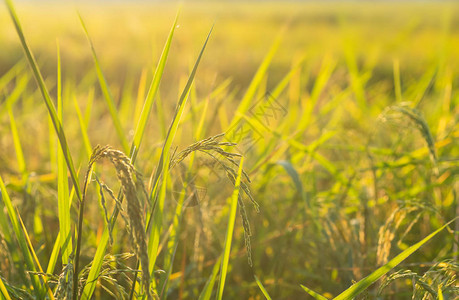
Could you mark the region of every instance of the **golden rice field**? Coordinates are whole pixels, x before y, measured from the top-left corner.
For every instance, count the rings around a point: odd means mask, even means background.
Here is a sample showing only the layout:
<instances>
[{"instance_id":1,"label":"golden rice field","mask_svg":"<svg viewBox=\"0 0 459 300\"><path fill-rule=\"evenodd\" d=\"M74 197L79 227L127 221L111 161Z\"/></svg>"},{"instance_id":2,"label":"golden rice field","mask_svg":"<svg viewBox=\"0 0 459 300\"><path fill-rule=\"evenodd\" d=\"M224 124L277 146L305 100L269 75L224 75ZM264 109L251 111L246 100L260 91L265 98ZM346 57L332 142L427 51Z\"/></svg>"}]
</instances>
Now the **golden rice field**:
<instances>
[{"instance_id":1,"label":"golden rice field","mask_svg":"<svg viewBox=\"0 0 459 300\"><path fill-rule=\"evenodd\" d=\"M453 1L355 2L218 2L152 3L119 1L96 4L4 0L0 14L0 299L457 299L459 292L458 274L459 218L459 146L459 4Z\"/></svg>"}]
</instances>

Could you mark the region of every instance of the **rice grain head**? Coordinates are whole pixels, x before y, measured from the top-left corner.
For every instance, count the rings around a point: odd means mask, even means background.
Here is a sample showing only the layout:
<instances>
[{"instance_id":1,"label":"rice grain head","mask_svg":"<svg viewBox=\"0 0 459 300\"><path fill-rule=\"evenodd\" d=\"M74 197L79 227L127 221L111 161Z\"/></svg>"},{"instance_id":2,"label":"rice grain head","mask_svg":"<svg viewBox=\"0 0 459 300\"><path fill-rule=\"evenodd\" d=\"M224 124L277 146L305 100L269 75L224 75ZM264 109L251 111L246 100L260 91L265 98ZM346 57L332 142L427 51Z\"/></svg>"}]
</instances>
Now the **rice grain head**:
<instances>
[{"instance_id":1,"label":"rice grain head","mask_svg":"<svg viewBox=\"0 0 459 300\"><path fill-rule=\"evenodd\" d=\"M149 260L147 252L147 240L145 230L145 224L140 202L137 195L136 181L141 180L140 175L135 169L130 160L123 152L113 149L109 146L102 147L98 145L94 149L90 159L86 175L84 189L84 195L85 195L93 164L103 158L108 158L115 168L118 180L120 182L123 195L127 202L127 212L128 230L134 246L134 250L144 270L148 270ZM150 288L150 275L148 271L142 271L142 282L149 299L151 299Z\"/></svg>"}]
</instances>

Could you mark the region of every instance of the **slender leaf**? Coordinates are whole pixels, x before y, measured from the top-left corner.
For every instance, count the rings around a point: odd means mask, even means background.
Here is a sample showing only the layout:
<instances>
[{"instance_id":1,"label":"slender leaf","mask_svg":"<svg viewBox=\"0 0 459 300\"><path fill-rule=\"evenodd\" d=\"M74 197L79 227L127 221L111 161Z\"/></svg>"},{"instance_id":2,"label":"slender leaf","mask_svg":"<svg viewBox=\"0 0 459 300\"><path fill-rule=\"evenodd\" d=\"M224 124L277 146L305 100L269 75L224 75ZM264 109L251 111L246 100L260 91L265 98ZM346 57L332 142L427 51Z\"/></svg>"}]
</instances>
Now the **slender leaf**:
<instances>
[{"instance_id":1,"label":"slender leaf","mask_svg":"<svg viewBox=\"0 0 459 300\"><path fill-rule=\"evenodd\" d=\"M304 290L311 296L315 299L318 300L328 300L327 298L316 292L310 289L303 285L300 285L303 289Z\"/></svg>"},{"instance_id":2,"label":"slender leaf","mask_svg":"<svg viewBox=\"0 0 459 300\"><path fill-rule=\"evenodd\" d=\"M2 279L0 276L0 290L2 297L7 300L11 300L11 299L5 285L4 284Z\"/></svg>"},{"instance_id":3,"label":"slender leaf","mask_svg":"<svg viewBox=\"0 0 459 300\"><path fill-rule=\"evenodd\" d=\"M0 189L2 196L3 203L5 204L16 238L19 244L22 255L24 258L26 266L29 271L36 271L30 251L29 251L26 239L20 225L17 215L10 198L7 192L3 181L0 176ZM38 278L34 276L31 276L31 281L35 295L40 298L44 296L44 291Z\"/></svg>"},{"instance_id":4,"label":"slender leaf","mask_svg":"<svg viewBox=\"0 0 459 300\"><path fill-rule=\"evenodd\" d=\"M240 161L236 180L232 196L231 197L230 204L229 217L226 236L221 268L220 277L218 288L217 299L221 300L223 296L223 292L228 269L228 265L231 247L236 215L240 187L243 164L244 160L242 156Z\"/></svg>"},{"instance_id":5,"label":"slender leaf","mask_svg":"<svg viewBox=\"0 0 459 300\"><path fill-rule=\"evenodd\" d=\"M12 19L27 59L32 70L40 91L42 95L52 121L60 143L68 169L69 169L72 181L76 189L78 199L81 201L81 191L78 184L78 178L73 163L63 128L61 123L58 119L56 111L42 76L35 59L26 41L23 31L11 0L5 0L6 2L9 13Z\"/></svg>"},{"instance_id":6,"label":"slender leaf","mask_svg":"<svg viewBox=\"0 0 459 300\"><path fill-rule=\"evenodd\" d=\"M220 269L222 256L220 256L214 265L212 272L203 289L198 299L199 300L208 300L211 298L213 287L214 287L217 276Z\"/></svg>"},{"instance_id":7,"label":"slender leaf","mask_svg":"<svg viewBox=\"0 0 459 300\"><path fill-rule=\"evenodd\" d=\"M255 274L254 277L258 286L267 300L271 300L272 299L263 285L259 279Z\"/></svg>"},{"instance_id":8,"label":"slender leaf","mask_svg":"<svg viewBox=\"0 0 459 300\"><path fill-rule=\"evenodd\" d=\"M79 19L89 43L96 68L97 75L101 89L105 99L113 122L119 139L121 143L122 147L126 153L129 151L128 141L127 140L122 127L116 107L115 102L111 93L107 82L104 75L99 61L96 54L94 46L90 37L87 29L81 15L78 14Z\"/></svg>"},{"instance_id":9,"label":"slender leaf","mask_svg":"<svg viewBox=\"0 0 459 300\"><path fill-rule=\"evenodd\" d=\"M177 13L176 17L170 31L169 35L165 44L156 69L155 73L151 82L149 90L145 101L142 110L137 126L135 130L133 142L132 143L130 156L135 157L140 147L147 123L154 104L155 97L157 93L169 52L172 40L177 23L179 13ZM136 150L136 154L132 153Z\"/></svg>"},{"instance_id":10,"label":"slender leaf","mask_svg":"<svg viewBox=\"0 0 459 300\"><path fill-rule=\"evenodd\" d=\"M25 226L20 215L17 211L17 215L22 228L23 233L26 240L32 257L40 273L43 273L43 270L34 250L33 246L31 242ZM43 278L47 291L48 295L50 299L54 299L53 293L49 287L47 278L45 275Z\"/></svg>"},{"instance_id":11,"label":"slender leaf","mask_svg":"<svg viewBox=\"0 0 459 300\"><path fill-rule=\"evenodd\" d=\"M63 265L68 263L68 259L72 251L70 210L69 205L69 192L67 172L64 155L61 149L58 149L57 155L58 175L57 179L58 181L58 210L60 234L60 244ZM60 55L59 44L57 44L57 100L58 118L61 123L63 123L63 111L62 88L61 62Z\"/></svg>"},{"instance_id":12,"label":"slender leaf","mask_svg":"<svg viewBox=\"0 0 459 300\"><path fill-rule=\"evenodd\" d=\"M159 163L154 176L153 184L153 188L151 192L150 199L152 199L156 191L159 178L164 168L165 164L164 158L169 156L170 149L174 138L177 131L180 120L186 103L188 98L191 86L193 83L196 72L205 49L211 34L213 27L208 34L204 44L201 50L190 75L187 82L185 87L180 97L175 111L174 116L169 128L162 150ZM153 207L154 210L154 204Z\"/></svg>"}]
</instances>

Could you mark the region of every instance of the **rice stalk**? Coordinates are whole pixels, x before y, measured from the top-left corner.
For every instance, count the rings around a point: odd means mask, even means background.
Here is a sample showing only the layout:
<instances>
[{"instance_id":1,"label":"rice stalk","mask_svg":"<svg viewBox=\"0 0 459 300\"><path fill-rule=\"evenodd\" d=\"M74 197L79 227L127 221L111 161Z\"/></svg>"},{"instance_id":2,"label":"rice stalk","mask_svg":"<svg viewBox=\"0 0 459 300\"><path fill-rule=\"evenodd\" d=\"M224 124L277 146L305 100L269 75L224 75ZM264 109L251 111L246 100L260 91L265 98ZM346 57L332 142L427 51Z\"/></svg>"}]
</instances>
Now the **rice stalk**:
<instances>
[{"instance_id":1,"label":"rice stalk","mask_svg":"<svg viewBox=\"0 0 459 300\"><path fill-rule=\"evenodd\" d=\"M98 145L94 149L89 162L84 184L83 201L85 201L87 188L91 175L92 168L94 164L101 159L108 158L115 168L118 179L121 185L122 193L127 202L127 224L130 229L128 230L134 246L134 250L136 255L140 261L145 271L142 274L142 281L145 290L149 298L151 298L150 289L150 275L148 271L149 259L148 260L145 226L141 205L137 194L137 190L135 181L140 179L139 174L135 169L130 160L122 151L114 150L109 146L102 147ZM108 190L111 197L115 199L114 194L111 190L100 185L103 189ZM80 255L77 250L77 257ZM81 232L78 237L81 238ZM122 204L117 202L117 205Z\"/></svg>"},{"instance_id":2,"label":"rice stalk","mask_svg":"<svg viewBox=\"0 0 459 300\"><path fill-rule=\"evenodd\" d=\"M74 278L74 272L72 260L73 260L73 256L71 255L68 259L68 263L64 265L64 266L58 280L58 285L54 294L54 297L59 300L67 300L71 299L72 295Z\"/></svg>"}]
</instances>

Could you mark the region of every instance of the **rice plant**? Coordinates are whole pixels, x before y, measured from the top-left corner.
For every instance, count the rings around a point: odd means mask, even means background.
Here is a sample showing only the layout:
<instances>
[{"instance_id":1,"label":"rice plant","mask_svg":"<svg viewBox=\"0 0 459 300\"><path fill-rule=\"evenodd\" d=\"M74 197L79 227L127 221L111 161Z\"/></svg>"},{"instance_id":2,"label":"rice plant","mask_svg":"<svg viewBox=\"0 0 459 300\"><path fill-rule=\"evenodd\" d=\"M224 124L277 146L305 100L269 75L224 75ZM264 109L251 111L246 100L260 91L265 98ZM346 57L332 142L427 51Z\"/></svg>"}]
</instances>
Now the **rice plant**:
<instances>
[{"instance_id":1,"label":"rice plant","mask_svg":"<svg viewBox=\"0 0 459 300\"><path fill-rule=\"evenodd\" d=\"M453 299L458 295L458 135L458 24L459 6L455 3L352 3L192 3L178 8L173 4L80 4L77 10L58 3L55 9L5 0L5 10L0 9L0 180L0 294L3 299Z\"/></svg>"}]
</instances>

